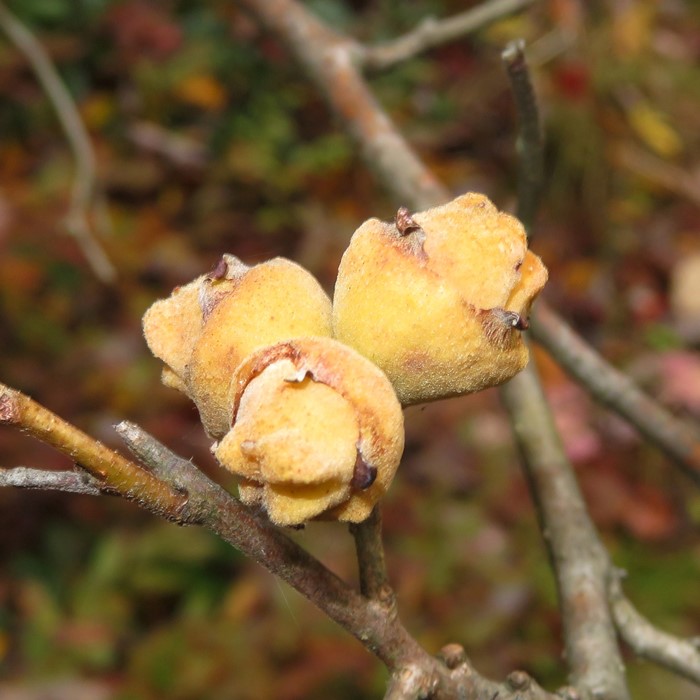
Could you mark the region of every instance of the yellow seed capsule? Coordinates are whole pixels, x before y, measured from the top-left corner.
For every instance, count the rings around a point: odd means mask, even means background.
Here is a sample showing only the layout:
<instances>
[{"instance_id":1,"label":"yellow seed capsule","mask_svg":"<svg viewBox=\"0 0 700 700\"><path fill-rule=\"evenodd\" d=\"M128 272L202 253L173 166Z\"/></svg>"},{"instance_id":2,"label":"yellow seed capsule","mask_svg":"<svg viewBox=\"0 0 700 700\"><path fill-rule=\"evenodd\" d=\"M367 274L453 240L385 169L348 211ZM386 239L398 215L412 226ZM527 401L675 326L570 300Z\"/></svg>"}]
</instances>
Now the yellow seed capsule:
<instances>
[{"instance_id":1,"label":"yellow seed capsule","mask_svg":"<svg viewBox=\"0 0 700 700\"><path fill-rule=\"evenodd\" d=\"M221 464L241 477L240 496L244 503L262 505L273 522L280 525L296 525L317 517L356 522L366 519L374 505L386 492L397 468L403 448L403 418L400 405L389 382L382 372L353 350L329 338L317 337L285 341L259 350L251 355L238 367L231 386L232 428L213 449Z\"/></svg>"},{"instance_id":2,"label":"yellow seed capsule","mask_svg":"<svg viewBox=\"0 0 700 700\"><path fill-rule=\"evenodd\" d=\"M277 258L241 271L232 281L228 277L210 282L209 296L216 296L217 285L224 284L226 288L206 315L201 333L194 345L185 378L191 396L197 405L205 428L212 437L220 437L230 429L230 412L228 402L229 382L234 370L245 357L258 348L289 338L305 336L331 336L331 305L329 299L313 276L297 264L283 258Z\"/></svg>"},{"instance_id":3,"label":"yellow seed capsule","mask_svg":"<svg viewBox=\"0 0 700 700\"><path fill-rule=\"evenodd\" d=\"M166 366L163 371L163 383L185 392L184 377L186 366L189 361L194 344L201 331L202 323L202 314L199 301L199 292L205 276L202 276L187 284L176 288L168 298L157 301L150 306L143 318L143 330L149 348L153 354L164 362Z\"/></svg>"},{"instance_id":4,"label":"yellow seed capsule","mask_svg":"<svg viewBox=\"0 0 700 700\"><path fill-rule=\"evenodd\" d=\"M212 272L177 290L167 299L156 302L144 316L144 331L150 349L167 364L162 378L165 384L184 390L196 403L205 429L214 438L223 436L230 427L230 411L227 402L230 379L237 365L251 352L260 347L288 338L311 335L331 336L331 302L312 275L295 263L280 257L249 268L234 256L225 254Z\"/></svg>"},{"instance_id":5,"label":"yellow seed capsule","mask_svg":"<svg viewBox=\"0 0 700 700\"><path fill-rule=\"evenodd\" d=\"M547 273L539 258L529 251L523 226L514 218L498 211L486 197L469 193L445 205L414 215L401 208L394 222L366 221L355 233L341 262L333 302L334 337L353 347L380 367L390 379L402 404L407 405L476 391L504 382L525 367L529 354L519 332L525 328L531 303L546 283Z\"/></svg>"}]
</instances>

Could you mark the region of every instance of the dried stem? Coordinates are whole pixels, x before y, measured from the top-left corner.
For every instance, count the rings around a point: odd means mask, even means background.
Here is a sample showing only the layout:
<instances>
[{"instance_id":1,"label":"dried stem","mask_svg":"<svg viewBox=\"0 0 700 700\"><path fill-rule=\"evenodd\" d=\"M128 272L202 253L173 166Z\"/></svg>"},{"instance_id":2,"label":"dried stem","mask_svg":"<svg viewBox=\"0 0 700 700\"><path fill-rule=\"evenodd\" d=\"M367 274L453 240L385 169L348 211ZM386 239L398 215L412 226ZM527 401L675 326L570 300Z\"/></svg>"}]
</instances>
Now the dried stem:
<instances>
[{"instance_id":1,"label":"dried stem","mask_svg":"<svg viewBox=\"0 0 700 700\"><path fill-rule=\"evenodd\" d=\"M148 152L156 154L178 167L200 169L206 166L207 162L206 150L199 141L171 131L158 124L145 121L137 121L126 128L126 136L137 146Z\"/></svg>"},{"instance_id":2,"label":"dried stem","mask_svg":"<svg viewBox=\"0 0 700 700\"><path fill-rule=\"evenodd\" d=\"M515 435L524 459L525 470L536 505L541 528L550 556L557 581L564 631L566 653L572 683L578 689L593 696L619 700L629 698L624 679L624 669L607 600L607 577L610 566L608 556L599 539L588 514L572 469L566 457L533 366L531 365L502 388L501 395L510 415Z\"/></svg>"},{"instance_id":3,"label":"dried stem","mask_svg":"<svg viewBox=\"0 0 700 700\"><path fill-rule=\"evenodd\" d=\"M518 117L517 121L519 134L517 147L519 155L518 164L518 200L517 215L531 237L536 212L539 207L543 183L543 148L542 133L537 102L526 60L523 40L510 42L501 55L508 75L516 106Z\"/></svg>"},{"instance_id":4,"label":"dried stem","mask_svg":"<svg viewBox=\"0 0 700 700\"><path fill-rule=\"evenodd\" d=\"M76 171L72 187L70 208L66 218L66 228L77 241L91 267L100 280L109 284L116 279L116 270L95 237L89 222L90 212L96 204L97 195L95 158L88 134L72 98L45 50L33 35L0 0L0 26L14 45L27 59L53 106L75 158Z\"/></svg>"},{"instance_id":5,"label":"dried stem","mask_svg":"<svg viewBox=\"0 0 700 700\"><path fill-rule=\"evenodd\" d=\"M684 640L657 629L635 609L631 602L625 597L622 591L619 572L612 572L609 585L609 596L612 612L620 635L636 654L660 665L700 685L700 644L697 640Z\"/></svg>"},{"instance_id":6,"label":"dried stem","mask_svg":"<svg viewBox=\"0 0 700 700\"><path fill-rule=\"evenodd\" d=\"M571 465L567 459L535 369L532 364L502 388L501 395L509 413L515 436L523 458L524 466L556 577L562 614L567 661L573 686L594 697L604 697L610 700L629 699L623 664L607 599L607 585L610 561L587 511ZM502 55L509 77L519 119L518 214L529 234L540 202L543 180L543 149L537 104L524 54L524 41L510 43Z\"/></svg>"},{"instance_id":7,"label":"dried stem","mask_svg":"<svg viewBox=\"0 0 700 700\"><path fill-rule=\"evenodd\" d=\"M446 19L426 18L413 30L398 38L373 47L359 46L355 47L355 60L360 68L370 71L383 70L405 61L425 51L456 40L529 5L536 0L490 0Z\"/></svg>"},{"instance_id":8,"label":"dried stem","mask_svg":"<svg viewBox=\"0 0 700 700\"><path fill-rule=\"evenodd\" d=\"M614 368L560 319L547 304L539 302L531 319L532 336L584 387L599 401L630 422L639 432L665 452L682 471L696 483L700 485L700 437L693 427L684 423L639 389L631 379Z\"/></svg>"},{"instance_id":9,"label":"dried stem","mask_svg":"<svg viewBox=\"0 0 700 700\"><path fill-rule=\"evenodd\" d=\"M37 439L52 446L74 460L76 464L96 478L103 488L143 504L150 503L158 505L160 515L172 519L177 519L186 502L186 497L176 492L151 474L114 451L106 447L25 395L0 383L0 424L13 425Z\"/></svg>"},{"instance_id":10,"label":"dried stem","mask_svg":"<svg viewBox=\"0 0 700 700\"><path fill-rule=\"evenodd\" d=\"M185 489L188 495L187 511L191 521L201 524L287 582L372 650L391 670L416 661L431 675L440 667L415 641L396 618L388 620L383 607L361 596L316 559L262 517L243 505L220 486L209 479L189 461L178 457L134 424L123 422L116 428L130 449L156 473L179 489Z\"/></svg>"},{"instance_id":11,"label":"dried stem","mask_svg":"<svg viewBox=\"0 0 700 700\"><path fill-rule=\"evenodd\" d=\"M0 487L13 487L27 489L53 490L86 495L102 495L109 492L98 480L86 473L78 471L51 471L19 466L9 469L0 468Z\"/></svg>"},{"instance_id":12,"label":"dried stem","mask_svg":"<svg viewBox=\"0 0 700 700\"><path fill-rule=\"evenodd\" d=\"M350 526L351 533L355 539L360 579L360 590L365 597L378 600L389 606L394 605L394 595L389 583L381 534L382 530L380 506L375 506L369 518L358 524L354 524Z\"/></svg>"}]
</instances>

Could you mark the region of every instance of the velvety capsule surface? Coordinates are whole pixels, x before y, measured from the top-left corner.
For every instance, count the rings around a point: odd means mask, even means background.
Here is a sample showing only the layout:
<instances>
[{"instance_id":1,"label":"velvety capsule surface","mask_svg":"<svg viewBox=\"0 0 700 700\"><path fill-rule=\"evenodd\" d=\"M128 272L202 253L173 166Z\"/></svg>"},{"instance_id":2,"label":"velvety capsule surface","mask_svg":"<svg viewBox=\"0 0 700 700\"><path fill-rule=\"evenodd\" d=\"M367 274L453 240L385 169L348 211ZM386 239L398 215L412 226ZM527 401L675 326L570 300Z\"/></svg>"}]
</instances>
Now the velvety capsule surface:
<instances>
[{"instance_id":1,"label":"velvety capsule surface","mask_svg":"<svg viewBox=\"0 0 700 700\"><path fill-rule=\"evenodd\" d=\"M229 385L235 368L254 350L287 338L310 335L331 335L331 302L314 277L295 263L280 257L250 268L233 255L224 255L212 272L176 289L168 298L155 302L147 311L143 320L144 333L150 350L165 363L163 382L185 392L196 403L203 424L208 434L215 438L223 436L230 428Z\"/></svg>"},{"instance_id":2,"label":"velvety capsule surface","mask_svg":"<svg viewBox=\"0 0 700 700\"><path fill-rule=\"evenodd\" d=\"M358 350L387 374L403 406L472 392L502 383L521 370L528 362L528 350L520 334L526 326L530 306L546 282L547 272L540 259L528 250L524 229L515 218L500 212L483 195L467 194L441 207L412 215L402 208L393 223L370 219L357 229L341 261L333 302L334 337Z\"/></svg>"},{"instance_id":3,"label":"velvety capsule surface","mask_svg":"<svg viewBox=\"0 0 700 700\"><path fill-rule=\"evenodd\" d=\"M232 428L214 448L214 453L221 464L241 477L240 496L243 502L262 506L272 521L280 525L297 525L313 518L329 518L357 522L366 518L374 505L386 492L399 464L404 442L401 407L388 380L381 371L353 350L329 338L311 337L285 341L255 352L236 370L230 399L233 412Z\"/></svg>"}]
</instances>

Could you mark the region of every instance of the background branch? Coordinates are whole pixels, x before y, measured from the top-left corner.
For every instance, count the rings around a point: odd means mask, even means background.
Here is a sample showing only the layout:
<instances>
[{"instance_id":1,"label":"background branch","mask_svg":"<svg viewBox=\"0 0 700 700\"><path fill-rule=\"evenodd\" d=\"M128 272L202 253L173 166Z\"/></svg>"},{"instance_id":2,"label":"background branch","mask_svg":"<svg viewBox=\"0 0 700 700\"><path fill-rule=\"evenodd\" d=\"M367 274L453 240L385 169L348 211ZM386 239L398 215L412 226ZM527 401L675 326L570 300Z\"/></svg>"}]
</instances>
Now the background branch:
<instances>
[{"instance_id":1,"label":"background branch","mask_svg":"<svg viewBox=\"0 0 700 700\"><path fill-rule=\"evenodd\" d=\"M624 669L607 600L608 556L599 539L589 516L571 467L565 454L532 364L501 388L501 395L511 418L511 423L522 454L526 474L537 510L543 537L548 548L559 592L567 660L573 685L588 695L618 700L629 698L624 677Z\"/></svg>"},{"instance_id":2,"label":"background branch","mask_svg":"<svg viewBox=\"0 0 700 700\"><path fill-rule=\"evenodd\" d=\"M558 363L600 402L630 422L646 438L661 449L688 476L696 483L700 485L700 438L696 430L679 419L653 399L645 394L630 378L614 368L557 316L547 304L541 302L536 305L531 318L531 331L534 339L544 347Z\"/></svg>"},{"instance_id":3,"label":"background branch","mask_svg":"<svg viewBox=\"0 0 700 700\"><path fill-rule=\"evenodd\" d=\"M515 99L517 114L518 137L517 141L518 161L518 202L516 215L523 224L530 239L532 235L535 215L539 207L543 183L543 145L542 132L536 97L524 52L525 44L521 39L510 43L502 53L502 57Z\"/></svg>"},{"instance_id":4,"label":"background branch","mask_svg":"<svg viewBox=\"0 0 700 700\"><path fill-rule=\"evenodd\" d=\"M4 3L0 1L0 26L10 40L26 58L54 108L74 157L76 170L72 186L70 207L65 221L68 232L75 238L94 272L101 281L111 283L116 279L116 271L100 244L96 239L90 223L91 211L97 221L104 220L103 212L99 211L95 158L88 134L72 98L45 50L32 34L7 7Z\"/></svg>"},{"instance_id":5,"label":"background branch","mask_svg":"<svg viewBox=\"0 0 700 700\"><path fill-rule=\"evenodd\" d=\"M629 697L624 674L624 668L607 599L607 582L611 564L588 513L571 465L566 456L533 362L501 388L501 395L509 414L537 511L543 536L548 548L558 586L566 653L573 685L588 695L623 700ZM514 42L508 46L502 55L517 107L520 157L518 187L518 211L529 234L539 205L543 182L541 129L538 110L522 42Z\"/></svg>"},{"instance_id":6,"label":"background branch","mask_svg":"<svg viewBox=\"0 0 700 700\"><path fill-rule=\"evenodd\" d=\"M531 368L508 386L506 401L527 460L536 460L542 469L534 474L531 483L541 507L543 530L546 538L554 537L553 528L564 526L564 533L551 542L550 550L560 586L568 655L574 681L588 693L607 693L610 699L623 700L628 697L620 655L606 597L607 556L588 517L573 474L564 456L536 375ZM301 62L312 67L314 79L335 111L342 113L344 107L329 70L318 69L317 62L328 54L348 51L348 44L324 30L318 30L316 20L309 19L307 12L295 3L285 0L275 3L276 14L287 21L276 21L270 14L267 3L245 0L247 4L280 39L284 39ZM407 154L413 155L404 140L395 132L393 157L387 160L385 151L375 148L373 139L363 129L354 128L350 133L360 144L383 183L390 188L400 178L401 188L393 187L391 191L403 193L401 203L416 209L440 203L450 197L448 191L438 183L427 190L421 186L425 178L433 179L423 164L418 161L419 168L405 173L400 166ZM378 109L365 90L356 95L364 100L354 106L365 114ZM304 36L303 42L284 36L288 26L296 37ZM557 503L559 496L572 510L561 510ZM311 33L307 23L311 23L317 30ZM528 188L527 192L538 193L539 188ZM297 24L307 25L307 30L300 30Z\"/></svg>"},{"instance_id":7,"label":"background branch","mask_svg":"<svg viewBox=\"0 0 700 700\"><path fill-rule=\"evenodd\" d=\"M635 609L631 602L624 596L620 583L620 576L617 571L610 576L609 593L611 607L615 622L622 638L638 655L658 664L700 685L700 654L699 641L684 640L657 629Z\"/></svg>"},{"instance_id":8,"label":"background branch","mask_svg":"<svg viewBox=\"0 0 700 700\"><path fill-rule=\"evenodd\" d=\"M355 60L360 68L370 71L383 70L414 57L419 54L433 48L456 40L533 3L536 0L490 0L446 19L426 18L413 30L398 38L373 47L359 46L355 48Z\"/></svg>"}]
</instances>

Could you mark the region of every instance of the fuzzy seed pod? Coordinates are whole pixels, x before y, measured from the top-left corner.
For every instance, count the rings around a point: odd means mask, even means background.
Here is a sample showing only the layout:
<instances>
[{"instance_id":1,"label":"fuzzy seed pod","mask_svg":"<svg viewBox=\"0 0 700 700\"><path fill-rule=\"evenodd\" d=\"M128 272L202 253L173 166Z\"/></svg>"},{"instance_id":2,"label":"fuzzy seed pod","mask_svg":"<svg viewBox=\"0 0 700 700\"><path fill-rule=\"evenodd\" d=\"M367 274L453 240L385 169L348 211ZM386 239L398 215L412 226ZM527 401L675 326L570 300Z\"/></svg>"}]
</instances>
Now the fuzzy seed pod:
<instances>
[{"instance_id":1,"label":"fuzzy seed pod","mask_svg":"<svg viewBox=\"0 0 700 700\"><path fill-rule=\"evenodd\" d=\"M284 341L254 352L238 367L231 385L232 428L212 450L220 463L241 478L239 493L243 503L262 505L273 523L280 525L297 525L314 518L359 522L367 518L376 502L385 494L395 474L403 449L403 418L400 405L386 376L357 352L330 338L316 337Z\"/></svg>"},{"instance_id":2,"label":"fuzzy seed pod","mask_svg":"<svg viewBox=\"0 0 700 700\"><path fill-rule=\"evenodd\" d=\"M261 347L289 338L305 336L331 336L331 305L329 299L313 276L297 264L280 257L252 267L247 266L234 256L225 254L212 272L176 290L169 298L156 302L144 315L144 332L149 346L155 355L165 361L164 383L185 391L196 403L204 426L209 435L216 438L223 436L230 428L229 384L235 368L248 354Z\"/></svg>"},{"instance_id":3,"label":"fuzzy seed pod","mask_svg":"<svg viewBox=\"0 0 700 700\"><path fill-rule=\"evenodd\" d=\"M184 377L194 344L201 331L202 323L202 313L199 301L200 289L205 278L202 276L187 284L176 288L168 298L156 301L147 310L143 318L143 330L149 348L154 355L165 363L162 376L162 380L165 385L187 393Z\"/></svg>"},{"instance_id":4,"label":"fuzzy seed pod","mask_svg":"<svg viewBox=\"0 0 700 700\"><path fill-rule=\"evenodd\" d=\"M546 282L547 271L538 257L527 250L526 232L516 218L499 212L485 196L467 193L446 205L412 215L402 207L391 224L370 218L355 233L341 261L333 304L334 337L353 347L381 368L391 381L402 404L408 405L477 391L506 381L526 366L529 351L518 332L526 328L530 306Z\"/></svg>"}]
</instances>

